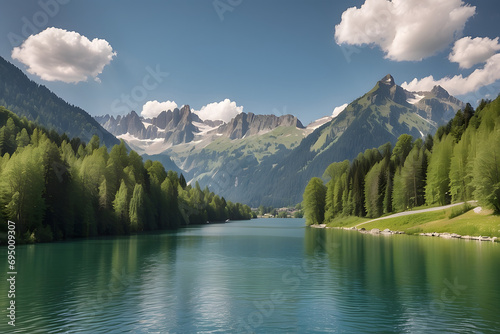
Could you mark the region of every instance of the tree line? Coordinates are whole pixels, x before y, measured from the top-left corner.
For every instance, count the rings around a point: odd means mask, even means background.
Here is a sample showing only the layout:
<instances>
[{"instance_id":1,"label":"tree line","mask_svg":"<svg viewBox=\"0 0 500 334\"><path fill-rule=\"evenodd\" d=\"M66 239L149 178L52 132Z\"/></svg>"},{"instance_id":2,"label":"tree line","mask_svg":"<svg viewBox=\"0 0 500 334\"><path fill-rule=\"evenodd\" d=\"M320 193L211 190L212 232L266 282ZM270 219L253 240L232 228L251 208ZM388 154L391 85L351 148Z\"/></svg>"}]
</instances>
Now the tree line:
<instances>
[{"instance_id":1,"label":"tree line","mask_svg":"<svg viewBox=\"0 0 500 334\"><path fill-rule=\"evenodd\" d=\"M71 139L54 131L48 131L25 118L21 118L0 106L0 222L0 232L6 232L8 220L15 221L17 237L26 242L46 242L71 238L123 234L162 229L174 229L183 225L204 223L208 221L251 219L251 209L246 205L225 200L197 183L193 186L187 184L182 174L165 170L161 163L149 160L145 161L134 150L128 151L123 141L109 150L100 144L99 138L95 135L87 144L76 138Z\"/></svg>"},{"instance_id":2,"label":"tree line","mask_svg":"<svg viewBox=\"0 0 500 334\"><path fill-rule=\"evenodd\" d=\"M455 117L447 125L439 127L434 136L428 135L425 139L419 138L415 140L412 136L405 134L400 136L393 148L390 142L378 148L369 149L360 154L352 161L335 162L328 166L323 175L326 185L321 178L312 178L306 187L303 196L303 207L307 224L317 224L333 222L337 216L354 216L375 218L385 214L402 211L426 204L430 205L437 204L441 205L470 200L478 200L481 205L500 213L500 97L492 101L482 100L476 110L469 104L462 110L457 111Z\"/></svg>"}]
</instances>

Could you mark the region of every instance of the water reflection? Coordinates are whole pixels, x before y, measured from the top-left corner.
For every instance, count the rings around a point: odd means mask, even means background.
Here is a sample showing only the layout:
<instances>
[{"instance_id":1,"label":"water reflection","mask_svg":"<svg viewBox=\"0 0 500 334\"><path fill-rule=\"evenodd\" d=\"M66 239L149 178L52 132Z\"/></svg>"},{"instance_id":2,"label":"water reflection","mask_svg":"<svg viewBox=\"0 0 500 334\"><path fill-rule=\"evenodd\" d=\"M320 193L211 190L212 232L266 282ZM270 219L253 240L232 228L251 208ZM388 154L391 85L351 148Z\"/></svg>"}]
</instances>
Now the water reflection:
<instances>
[{"instance_id":1,"label":"water reflection","mask_svg":"<svg viewBox=\"0 0 500 334\"><path fill-rule=\"evenodd\" d=\"M328 256L328 265L333 276L326 283L323 289L331 291L333 299L325 304L337 305L340 313L338 317L348 327L357 326L348 319L359 318L375 326L377 330L420 331L446 329L450 332L468 330L487 330L490 324L498 324L498 317L494 314L500 310L500 290L495 282L500 273L500 252L499 244L471 242L459 240L446 240L400 235L392 236L374 235L363 235L353 231L306 229L304 239L306 252L309 257L320 258L315 252L319 250Z\"/></svg>"},{"instance_id":2,"label":"water reflection","mask_svg":"<svg viewBox=\"0 0 500 334\"><path fill-rule=\"evenodd\" d=\"M18 313L16 330L21 333L72 332L101 333L146 332L262 332L438 332L488 331L499 325L500 291L497 282L500 272L500 244L403 236L372 236L350 231L303 228L303 220L260 220L222 225L185 228L177 232L39 245L20 246L18 250L18 274L16 302ZM8 301L5 294L0 293L0 307L6 308ZM11 332L5 323L0 323L0 332ZM6 281L1 281L0 290L7 291ZM0 256L6 257L6 249L0 249Z\"/></svg>"}]
</instances>

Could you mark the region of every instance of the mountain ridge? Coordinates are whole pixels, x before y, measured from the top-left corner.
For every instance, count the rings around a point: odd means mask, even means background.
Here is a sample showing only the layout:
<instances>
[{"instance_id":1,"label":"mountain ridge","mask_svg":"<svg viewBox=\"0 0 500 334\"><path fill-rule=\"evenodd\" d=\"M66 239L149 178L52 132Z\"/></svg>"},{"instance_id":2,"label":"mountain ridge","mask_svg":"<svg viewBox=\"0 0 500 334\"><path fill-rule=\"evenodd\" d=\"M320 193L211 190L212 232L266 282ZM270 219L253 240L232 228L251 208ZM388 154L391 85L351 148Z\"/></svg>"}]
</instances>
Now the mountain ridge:
<instances>
[{"instance_id":1,"label":"mountain ridge","mask_svg":"<svg viewBox=\"0 0 500 334\"><path fill-rule=\"evenodd\" d=\"M54 130L61 134L65 133L70 137L78 137L87 142L90 140L93 135L98 135L102 142L109 147L119 143L119 140L106 130L89 114L81 108L71 105L44 86L38 84L31 80L17 67L0 56L0 105L4 106L21 117L25 117L50 130Z\"/></svg>"},{"instance_id":2,"label":"mountain ridge","mask_svg":"<svg viewBox=\"0 0 500 334\"><path fill-rule=\"evenodd\" d=\"M421 137L435 132L438 126L443 124L454 116L454 112L449 114L450 104L459 100L440 101L429 91L427 99L436 99L426 112L408 101L408 97L414 97L415 93L407 91L395 84L393 76L387 75L375 84L372 90L352 102L336 117L316 129L291 150L282 150L277 154L269 157L249 171L237 172L237 168L225 166L220 168L215 175L225 174L232 181L224 181L226 188L224 194L233 198L246 201L255 206L259 204L278 206L294 204L301 201L300 197L307 182L313 176L321 176L326 167L334 161L351 160L360 152L389 142L394 145L400 134L408 133L415 137ZM212 176L203 174L195 180L215 187L218 180ZM464 104L460 102L454 106L457 110L463 108ZM253 175L259 175L259 180L253 179ZM249 159L241 162L246 164Z\"/></svg>"},{"instance_id":3,"label":"mountain ridge","mask_svg":"<svg viewBox=\"0 0 500 334\"><path fill-rule=\"evenodd\" d=\"M144 152L155 149L154 154L169 155L184 172L190 182L198 181L202 186L206 185L230 198L256 206L260 204L278 206L294 204L300 201L307 180L314 176L321 176L328 164L335 161L352 160L358 152L362 152L366 149L380 146L388 142L394 144L400 134L409 134L416 138L434 133L438 127L452 118L457 110L465 106L462 102L448 94L442 87L437 86L428 92L409 92L397 84L389 73L376 83L371 90L353 101L335 117L327 116L311 123L315 127L304 127L298 118L292 115L259 115L252 113L240 113L228 122L217 125L191 121L184 124L193 126L192 137L183 137L175 144L135 142Z\"/></svg>"}]
</instances>

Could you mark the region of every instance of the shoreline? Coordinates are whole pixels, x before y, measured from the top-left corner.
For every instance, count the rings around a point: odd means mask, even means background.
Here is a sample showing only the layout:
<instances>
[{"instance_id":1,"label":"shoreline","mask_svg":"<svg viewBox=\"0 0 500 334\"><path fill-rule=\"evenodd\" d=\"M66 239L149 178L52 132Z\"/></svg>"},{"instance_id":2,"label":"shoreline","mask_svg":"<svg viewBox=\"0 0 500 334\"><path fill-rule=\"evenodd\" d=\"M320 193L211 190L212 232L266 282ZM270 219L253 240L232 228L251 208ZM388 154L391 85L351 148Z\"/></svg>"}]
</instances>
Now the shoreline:
<instances>
[{"instance_id":1,"label":"shoreline","mask_svg":"<svg viewBox=\"0 0 500 334\"><path fill-rule=\"evenodd\" d=\"M418 236L435 237L439 237L445 239L453 239L470 240L479 241L500 242L499 238L495 237L479 236L471 236L467 235L463 236L455 233L447 232L433 232L431 233L425 233L413 234ZM403 231L392 231L388 229L381 230L376 228L369 230L362 228L358 229L356 226L350 227L329 227L324 224L314 224L308 226L312 228L325 229L338 229L345 230L356 231L363 234L380 235L384 235L407 234Z\"/></svg>"}]
</instances>

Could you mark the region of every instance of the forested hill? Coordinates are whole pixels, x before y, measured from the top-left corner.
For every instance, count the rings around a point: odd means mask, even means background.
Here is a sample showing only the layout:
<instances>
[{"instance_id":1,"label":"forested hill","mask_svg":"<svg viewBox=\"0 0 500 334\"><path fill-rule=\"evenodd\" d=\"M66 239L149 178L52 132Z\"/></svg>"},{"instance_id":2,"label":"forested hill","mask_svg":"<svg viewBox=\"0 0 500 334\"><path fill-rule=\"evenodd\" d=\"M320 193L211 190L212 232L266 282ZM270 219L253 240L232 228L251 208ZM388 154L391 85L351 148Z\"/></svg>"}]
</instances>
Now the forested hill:
<instances>
[{"instance_id":1,"label":"forested hill","mask_svg":"<svg viewBox=\"0 0 500 334\"><path fill-rule=\"evenodd\" d=\"M57 96L44 86L31 81L23 72L11 63L0 57L0 105L12 111L21 117L25 117L48 129L52 129L56 131L60 134L65 133L72 137L79 137L87 143L93 135L98 135L107 147L119 144L119 140L106 130L86 112L80 108L69 104Z\"/></svg>"},{"instance_id":2,"label":"forested hill","mask_svg":"<svg viewBox=\"0 0 500 334\"><path fill-rule=\"evenodd\" d=\"M144 161L134 150L128 153L124 143L113 146L109 152L105 146L101 146L98 136L93 136L87 145L75 137L72 141L65 135L61 136L54 131L47 131L5 109L0 106L0 220L1 244L5 239L8 219L16 223L17 242L45 242L70 238L134 233L132 232L176 228L183 225L230 219L250 219L251 213L249 206L229 202L206 189L201 190L198 184L193 187L186 184L184 177L172 171L166 171L160 162Z\"/></svg>"},{"instance_id":3,"label":"forested hill","mask_svg":"<svg viewBox=\"0 0 500 334\"><path fill-rule=\"evenodd\" d=\"M409 135L401 135L393 148L388 144L360 153L352 162L346 161L332 164L325 170L326 186L320 178L312 178L305 189L303 205L307 224L328 223L334 221L336 217L345 216L377 217L387 213L403 211L409 208L426 204L431 205L437 203L441 205L468 200L478 200L481 206L493 209L496 213L500 213L500 97L493 101L482 101L475 111L470 105L457 112L454 118L445 126L440 127L434 136L415 140Z\"/></svg>"}]
</instances>

